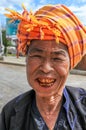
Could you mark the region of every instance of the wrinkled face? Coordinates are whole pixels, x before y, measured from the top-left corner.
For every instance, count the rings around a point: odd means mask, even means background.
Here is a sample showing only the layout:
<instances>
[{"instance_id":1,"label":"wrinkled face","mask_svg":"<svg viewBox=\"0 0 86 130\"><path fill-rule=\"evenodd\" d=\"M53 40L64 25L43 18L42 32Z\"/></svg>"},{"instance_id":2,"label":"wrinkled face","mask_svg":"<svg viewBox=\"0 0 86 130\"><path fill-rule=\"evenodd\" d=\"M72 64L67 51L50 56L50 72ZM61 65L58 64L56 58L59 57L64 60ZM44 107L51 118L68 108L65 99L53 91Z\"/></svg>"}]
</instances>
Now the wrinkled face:
<instances>
[{"instance_id":1,"label":"wrinkled face","mask_svg":"<svg viewBox=\"0 0 86 130\"><path fill-rule=\"evenodd\" d=\"M64 87L64 85L68 75L70 63L69 57L66 46L61 43L57 44L55 40L50 40L52 41L46 40L33 40L30 45L27 56L27 66L26 64L27 78L28 82L33 89L35 90L36 94L43 97L50 96L56 94L62 94Z\"/></svg>"}]
</instances>

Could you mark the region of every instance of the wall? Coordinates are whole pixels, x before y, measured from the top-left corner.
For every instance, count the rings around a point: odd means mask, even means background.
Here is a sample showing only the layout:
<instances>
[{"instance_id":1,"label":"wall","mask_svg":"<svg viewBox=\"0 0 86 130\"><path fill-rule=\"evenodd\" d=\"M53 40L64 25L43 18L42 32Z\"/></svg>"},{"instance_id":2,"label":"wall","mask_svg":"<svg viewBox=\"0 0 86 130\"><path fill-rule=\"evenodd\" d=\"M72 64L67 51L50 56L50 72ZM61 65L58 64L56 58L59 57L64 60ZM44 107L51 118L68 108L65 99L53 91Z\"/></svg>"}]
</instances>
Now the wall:
<instances>
[{"instance_id":1,"label":"wall","mask_svg":"<svg viewBox=\"0 0 86 130\"><path fill-rule=\"evenodd\" d=\"M85 55L80 62L75 68L75 69L84 70L86 71L86 55Z\"/></svg>"}]
</instances>

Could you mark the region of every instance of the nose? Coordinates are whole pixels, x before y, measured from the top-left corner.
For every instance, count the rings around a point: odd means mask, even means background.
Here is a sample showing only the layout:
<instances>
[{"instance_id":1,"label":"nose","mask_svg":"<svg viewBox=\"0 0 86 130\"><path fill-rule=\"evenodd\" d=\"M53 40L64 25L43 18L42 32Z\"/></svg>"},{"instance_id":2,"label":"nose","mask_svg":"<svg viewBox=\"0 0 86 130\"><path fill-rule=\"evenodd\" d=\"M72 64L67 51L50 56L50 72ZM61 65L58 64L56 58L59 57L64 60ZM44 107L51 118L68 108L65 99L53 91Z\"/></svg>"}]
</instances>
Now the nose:
<instances>
[{"instance_id":1,"label":"nose","mask_svg":"<svg viewBox=\"0 0 86 130\"><path fill-rule=\"evenodd\" d=\"M51 62L47 60L43 61L43 62L41 66L41 71L45 72L43 73L48 73L52 71L53 71L54 68L53 67Z\"/></svg>"}]
</instances>

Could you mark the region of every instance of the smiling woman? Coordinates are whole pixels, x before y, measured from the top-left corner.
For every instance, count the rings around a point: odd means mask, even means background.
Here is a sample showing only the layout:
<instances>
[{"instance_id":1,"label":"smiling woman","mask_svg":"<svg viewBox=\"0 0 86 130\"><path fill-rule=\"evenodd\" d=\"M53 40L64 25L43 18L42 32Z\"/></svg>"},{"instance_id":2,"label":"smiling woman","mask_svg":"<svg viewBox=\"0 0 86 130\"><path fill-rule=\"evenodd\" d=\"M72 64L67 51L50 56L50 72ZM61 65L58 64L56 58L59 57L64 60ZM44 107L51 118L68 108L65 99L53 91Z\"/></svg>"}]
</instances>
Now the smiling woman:
<instances>
[{"instance_id":1,"label":"smiling woman","mask_svg":"<svg viewBox=\"0 0 86 130\"><path fill-rule=\"evenodd\" d=\"M28 12L24 6L24 12L21 14L15 11L7 9L10 11L10 14L6 14L7 17L12 18L12 20L20 20L18 28L18 33L17 33L19 45L17 49L26 55L26 66L27 80L32 88L32 90L21 95L17 97L5 105L2 110L0 122L0 129L3 130L42 130L86 130L86 91L81 88L75 88L65 85L70 69L74 68L81 59L86 53L86 30L82 24L78 19L66 6L62 5L48 5L43 7L38 10L33 14L32 12Z\"/></svg>"},{"instance_id":2,"label":"smiling woman","mask_svg":"<svg viewBox=\"0 0 86 130\"><path fill-rule=\"evenodd\" d=\"M58 93L60 95L62 95L65 81L68 74L69 73L70 61L67 49L65 45L60 43L61 44L56 44L56 41L54 40L33 40L30 45L29 48L27 58L27 71L28 81L33 88L37 93L37 95L43 96L44 98L44 95L47 96ZM45 90L46 87L46 92Z\"/></svg>"}]
</instances>

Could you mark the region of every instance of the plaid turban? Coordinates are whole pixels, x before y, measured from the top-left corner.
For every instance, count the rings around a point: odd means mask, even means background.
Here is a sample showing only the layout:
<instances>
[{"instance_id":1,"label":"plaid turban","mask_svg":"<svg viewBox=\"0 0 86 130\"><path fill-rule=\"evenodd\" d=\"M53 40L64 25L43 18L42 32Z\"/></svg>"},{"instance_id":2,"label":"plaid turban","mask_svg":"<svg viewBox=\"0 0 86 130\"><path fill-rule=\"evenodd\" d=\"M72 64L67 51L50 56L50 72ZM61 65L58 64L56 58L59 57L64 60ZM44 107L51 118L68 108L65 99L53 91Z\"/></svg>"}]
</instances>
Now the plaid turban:
<instances>
[{"instance_id":1,"label":"plaid turban","mask_svg":"<svg viewBox=\"0 0 86 130\"><path fill-rule=\"evenodd\" d=\"M18 49L24 53L26 50L27 45L29 45L31 40L33 39L50 40L56 40L57 43L61 43L60 42L66 45L67 46L70 58L70 65L71 69L75 67L78 63L81 60L82 56L86 54L86 29L79 20L66 6L58 4L59 5L47 5L41 8L33 14L31 11L29 13L23 5L24 12L21 14L13 10L8 9L6 10L10 11L10 14L4 14L8 17L13 19L11 20L20 20L20 22L18 26L18 30L17 34L19 43L19 45Z\"/></svg>"}]
</instances>

